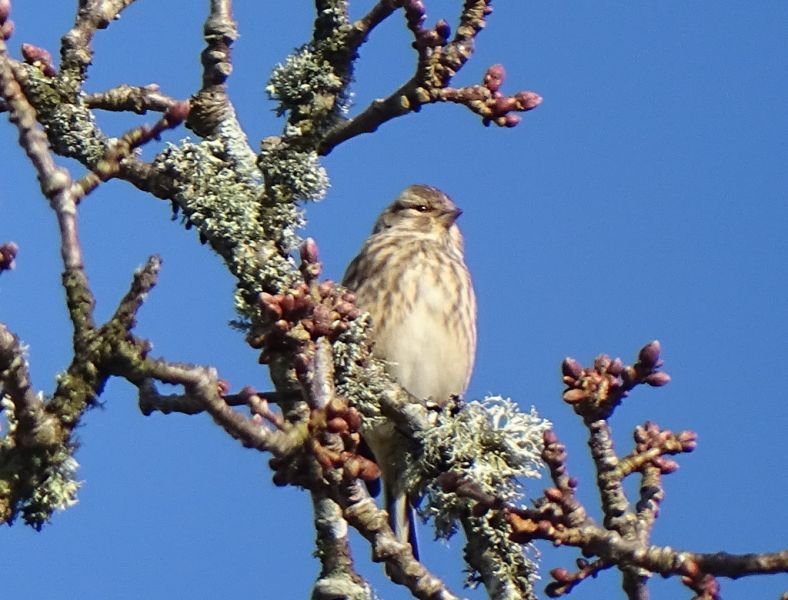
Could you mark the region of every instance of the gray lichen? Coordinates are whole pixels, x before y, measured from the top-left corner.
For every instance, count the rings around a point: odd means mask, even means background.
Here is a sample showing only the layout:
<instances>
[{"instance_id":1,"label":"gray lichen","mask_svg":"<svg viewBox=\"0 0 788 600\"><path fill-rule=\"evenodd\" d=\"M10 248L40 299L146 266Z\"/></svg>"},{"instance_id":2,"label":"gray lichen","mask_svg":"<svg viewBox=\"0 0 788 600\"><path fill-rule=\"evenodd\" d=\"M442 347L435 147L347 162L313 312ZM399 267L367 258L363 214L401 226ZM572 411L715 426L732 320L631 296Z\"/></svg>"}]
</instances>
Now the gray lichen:
<instances>
[{"instance_id":1,"label":"gray lichen","mask_svg":"<svg viewBox=\"0 0 788 600\"><path fill-rule=\"evenodd\" d=\"M537 415L535 408L523 413L513 401L498 396L491 396L479 401L469 402L453 415L439 414L434 427L419 432L422 452L410 465L409 477L415 489L423 489L426 497L421 513L433 519L438 537L449 538L460 524L472 533L466 552L469 564L485 563L485 572L470 571L467 583L474 585L491 576L501 582L520 582L515 586L521 590L532 590L532 580L536 575L536 566L525 553L522 545L508 540L509 526L500 515L480 518L469 516L467 500L445 490L434 480L439 472L456 471L485 492L507 502L515 502L523 496L520 478L537 478L541 465L542 435L551 424Z\"/></svg>"},{"instance_id":2,"label":"gray lichen","mask_svg":"<svg viewBox=\"0 0 788 600\"><path fill-rule=\"evenodd\" d=\"M313 150L307 151L298 150L299 144L293 142L301 133L293 126L288 126L284 137L270 137L265 139L261 145L261 152L258 162L260 169L263 173L269 192L274 200L281 202L304 201L316 201L322 199L328 191L330 184L326 170L320 163L317 153Z\"/></svg>"},{"instance_id":3,"label":"gray lichen","mask_svg":"<svg viewBox=\"0 0 788 600\"><path fill-rule=\"evenodd\" d=\"M277 102L277 114L281 116L288 112L295 113L298 117L290 122L306 119L316 122L316 117L321 119L333 112L344 114L348 107L345 92L345 82L335 73L333 65L309 44L298 49L285 60L274 68L266 90L270 98Z\"/></svg>"},{"instance_id":4,"label":"gray lichen","mask_svg":"<svg viewBox=\"0 0 788 600\"><path fill-rule=\"evenodd\" d=\"M51 449L43 449L32 460L42 466L40 470L22 471L23 477L27 479L22 486L30 490L29 495L18 506L14 507L14 515L20 510L26 523L39 528L49 520L53 512L65 509L77 503L77 493L82 483L75 478L79 464L73 457L73 448L69 446L56 446ZM18 422L14 403L6 395L0 399L0 406L4 419L4 434L0 440L0 470L4 476L0 480L0 485L4 488L10 486L10 481L5 480L7 463L7 459L13 460L13 454L17 443ZM17 476L16 486L20 483Z\"/></svg>"},{"instance_id":5,"label":"gray lichen","mask_svg":"<svg viewBox=\"0 0 788 600\"><path fill-rule=\"evenodd\" d=\"M75 478L79 465L70 452L63 451L48 460L42 481L35 486L29 502L24 507L22 512L25 522L34 526L39 527L49 520L52 513L56 510L65 510L77 503L77 493L82 483Z\"/></svg>"},{"instance_id":6,"label":"gray lichen","mask_svg":"<svg viewBox=\"0 0 788 600\"><path fill-rule=\"evenodd\" d=\"M235 304L242 315L250 316L255 312L254 301L261 291L280 290L289 287L296 279L298 272L289 253L298 243L296 231L303 223L302 211L292 203L271 201L264 193L259 172L252 162L245 171L238 168L237 162L227 160L227 149L224 141L216 139L195 143L185 140L177 146L171 145L156 157L154 167L177 182L176 191L172 199L188 225L196 227L200 235L224 260L240 284Z\"/></svg>"},{"instance_id":7,"label":"gray lichen","mask_svg":"<svg viewBox=\"0 0 788 600\"><path fill-rule=\"evenodd\" d=\"M337 393L348 398L364 417L364 426L371 428L381 424L385 419L380 410L380 397L389 392L392 384L385 371L383 363L371 357L367 336L369 325L369 315L365 314L351 323L349 329L333 345Z\"/></svg>"}]
</instances>

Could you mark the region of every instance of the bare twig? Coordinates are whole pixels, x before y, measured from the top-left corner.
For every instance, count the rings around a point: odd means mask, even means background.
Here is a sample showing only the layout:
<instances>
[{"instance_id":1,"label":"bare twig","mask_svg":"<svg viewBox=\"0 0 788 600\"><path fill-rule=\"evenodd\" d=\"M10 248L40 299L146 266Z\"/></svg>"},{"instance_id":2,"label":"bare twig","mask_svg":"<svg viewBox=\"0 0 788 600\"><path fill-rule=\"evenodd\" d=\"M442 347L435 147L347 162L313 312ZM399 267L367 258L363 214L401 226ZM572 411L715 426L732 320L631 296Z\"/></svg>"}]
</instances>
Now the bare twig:
<instances>
[{"instance_id":1,"label":"bare twig","mask_svg":"<svg viewBox=\"0 0 788 600\"><path fill-rule=\"evenodd\" d=\"M448 590L442 581L432 574L419 562L414 558L409 544L399 542L388 524L387 514L379 509L357 480L346 484L340 499L344 517L371 544L373 561L385 562L389 574L393 581L407 587L415 597L427 600L448 600L458 598Z\"/></svg>"},{"instance_id":2,"label":"bare twig","mask_svg":"<svg viewBox=\"0 0 788 600\"><path fill-rule=\"evenodd\" d=\"M78 13L73 28L62 37L61 56L61 68L62 74L68 73L68 77L77 77L79 82L83 81L92 59L91 43L96 30L107 28L111 21L117 18L121 11L134 2L134 0L80 0Z\"/></svg>"},{"instance_id":3,"label":"bare twig","mask_svg":"<svg viewBox=\"0 0 788 600\"><path fill-rule=\"evenodd\" d=\"M140 404L150 403L154 405L158 403L158 393L151 379L174 385L183 386L187 396L202 404L204 408L223 429L234 438L239 440L244 446L262 451L269 451L278 456L287 456L300 442L297 432L286 432L264 428L257 422L233 410L220 393L220 383L214 369L189 364L168 362L161 359L145 359L136 373L121 369L119 373L136 383L141 397ZM151 396L146 401L142 396Z\"/></svg>"},{"instance_id":4,"label":"bare twig","mask_svg":"<svg viewBox=\"0 0 788 600\"><path fill-rule=\"evenodd\" d=\"M137 114L145 114L149 111L164 112L176 105L180 101L161 93L158 85L154 84L143 86L133 86L126 84L121 84L107 91L85 95L84 102L90 108L111 111L118 111L133 112Z\"/></svg>"},{"instance_id":5,"label":"bare twig","mask_svg":"<svg viewBox=\"0 0 788 600\"><path fill-rule=\"evenodd\" d=\"M446 101L462 104L481 116L485 125L492 123L512 128L520 122L520 118L512 113L531 110L541 103L541 96L532 92L520 92L512 96L504 96L499 90L505 75L502 65L494 65L488 70L482 85L458 88L448 86L452 79L473 54L475 38L482 29L491 10L488 0L465 0L456 33L452 39L449 23L441 18L433 28L425 28L426 10L422 0L402 0L396 3L404 8L407 25L414 37L413 45L419 54L414 75L387 98L374 100L371 104L351 119L340 122L328 131L321 141L317 152L325 156L341 143L361 134L374 132L382 124L397 117L420 110L423 105ZM355 24L353 43L360 44L365 41L370 28L392 13L392 4L381 2L363 19Z\"/></svg>"},{"instance_id":6,"label":"bare twig","mask_svg":"<svg viewBox=\"0 0 788 600\"><path fill-rule=\"evenodd\" d=\"M190 415L200 414L206 410L205 403L198 398L182 394L154 394L141 392L139 396L139 404L141 412L147 417L157 411L165 414L176 413ZM266 409L262 408L258 403L263 401L275 403L286 402L291 402L295 399L300 398L300 392L281 392L275 391L257 392L242 391L236 394L223 394L223 398L226 404L231 407L248 406L252 412L266 418L269 422L273 420Z\"/></svg>"},{"instance_id":7,"label":"bare twig","mask_svg":"<svg viewBox=\"0 0 788 600\"><path fill-rule=\"evenodd\" d=\"M155 139L159 139L162 132L176 127L187 118L189 111L189 102L178 102L167 108L163 116L152 126L142 125L130 130L112 144L111 149L107 154L104 159L98 162L94 170L72 185L73 194L77 203L97 188L100 184L121 173L123 161L131 157L135 149Z\"/></svg>"},{"instance_id":8,"label":"bare twig","mask_svg":"<svg viewBox=\"0 0 788 600\"><path fill-rule=\"evenodd\" d=\"M48 200L57 217L61 239L61 254L65 268L81 270L82 260L77 232L76 215L76 205L70 189L70 178L66 170L57 166L51 156L46 136L37 126L35 111L25 97L14 75L13 60L8 56L4 42L0 40L0 94L5 100L9 109L9 118L16 125L19 135L19 142L27 154L36 170L41 190Z\"/></svg>"},{"instance_id":9,"label":"bare twig","mask_svg":"<svg viewBox=\"0 0 788 600\"><path fill-rule=\"evenodd\" d=\"M379 0L375 6L363 17L357 21L353 23L349 43L351 49L356 50L367 41L369 34L381 23L400 7L401 3L399 0Z\"/></svg>"}]
</instances>

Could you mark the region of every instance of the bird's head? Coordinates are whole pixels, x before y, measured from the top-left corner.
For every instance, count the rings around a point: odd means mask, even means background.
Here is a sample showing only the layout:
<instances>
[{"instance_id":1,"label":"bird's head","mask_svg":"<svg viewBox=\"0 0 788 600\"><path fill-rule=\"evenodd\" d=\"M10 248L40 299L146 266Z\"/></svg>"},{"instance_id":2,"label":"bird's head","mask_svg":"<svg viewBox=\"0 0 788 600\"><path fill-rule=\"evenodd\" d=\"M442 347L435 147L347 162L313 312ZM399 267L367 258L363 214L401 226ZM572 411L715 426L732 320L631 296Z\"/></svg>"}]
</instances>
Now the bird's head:
<instances>
[{"instance_id":1,"label":"bird's head","mask_svg":"<svg viewBox=\"0 0 788 600\"><path fill-rule=\"evenodd\" d=\"M463 213L446 194L436 188L427 185L417 184L408 187L385 209L376 222L373 233L377 233L387 229L393 229L442 237L448 233L451 237L459 237L459 231L454 222Z\"/></svg>"}]
</instances>

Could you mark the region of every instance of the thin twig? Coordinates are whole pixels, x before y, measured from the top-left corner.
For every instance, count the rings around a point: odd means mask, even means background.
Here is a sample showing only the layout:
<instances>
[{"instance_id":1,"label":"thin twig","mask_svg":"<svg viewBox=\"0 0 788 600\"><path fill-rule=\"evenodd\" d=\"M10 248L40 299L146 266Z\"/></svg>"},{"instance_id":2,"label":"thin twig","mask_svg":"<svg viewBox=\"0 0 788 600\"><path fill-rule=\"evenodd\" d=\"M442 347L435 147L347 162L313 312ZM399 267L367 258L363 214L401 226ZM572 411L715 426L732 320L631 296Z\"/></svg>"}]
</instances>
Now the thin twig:
<instances>
[{"instance_id":1,"label":"thin twig","mask_svg":"<svg viewBox=\"0 0 788 600\"><path fill-rule=\"evenodd\" d=\"M164 112L180 101L161 93L158 85L154 84L143 86L133 86L126 84L122 84L103 92L84 95L84 102L90 108L111 111L118 111L133 112L137 114L145 114L149 111Z\"/></svg>"},{"instance_id":2,"label":"thin twig","mask_svg":"<svg viewBox=\"0 0 788 600\"><path fill-rule=\"evenodd\" d=\"M16 125L19 135L19 142L31 161L36 171L42 192L48 200L57 217L61 240L61 255L66 269L82 270L82 259L77 230L76 215L76 205L70 186L71 181L68 172L56 165L49 151L49 145L45 134L37 126L35 109L30 105L15 78L12 59L7 54L5 43L0 40L0 94L5 100L9 108L9 119Z\"/></svg>"},{"instance_id":3,"label":"thin twig","mask_svg":"<svg viewBox=\"0 0 788 600\"><path fill-rule=\"evenodd\" d=\"M365 16L353 23L349 43L351 49L356 50L367 41L369 35L374 29L394 12L401 7L401 3L397 0L380 0Z\"/></svg>"},{"instance_id":4,"label":"thin twig","mask_svg":"<svg viewBox=\"0 0 788 600\"><path fill-rule=\"evenodd\" d=\"M132 4L135 0L81 0L74 26L62 37L61 56L61 74L68 73L69 78L76 76L79 81L84 81L88 66L91 64L93 55L91 44L93 37L98 29L105 29L113 20L117 18L121 11Z\"/></svg>"}]
</instances>

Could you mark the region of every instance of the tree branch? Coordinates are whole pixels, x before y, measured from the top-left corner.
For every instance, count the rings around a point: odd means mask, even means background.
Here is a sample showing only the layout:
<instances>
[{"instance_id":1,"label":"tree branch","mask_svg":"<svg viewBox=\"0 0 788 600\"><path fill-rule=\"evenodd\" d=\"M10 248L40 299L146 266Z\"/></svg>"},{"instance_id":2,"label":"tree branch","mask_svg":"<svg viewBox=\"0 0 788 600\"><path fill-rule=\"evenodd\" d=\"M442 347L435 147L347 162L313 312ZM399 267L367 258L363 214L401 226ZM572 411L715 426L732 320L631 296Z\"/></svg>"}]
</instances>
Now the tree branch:
<instances>
[{"instance_id":1,"label":"tree branch","mask_svg":"<svg viewBox=\"0 0 788 600\"><path fill-rule=\"evenodd\" d=\"M318 147L319 155L327 155L338 145L358 135L375 131L387 121L420 110L423 105L438 102L450 102L462 104L481 116L485 125L494 123L500 126L515 127L521 119L512 113L531 110L541 103L541 97L533 92L520 92L512 96L505 96L499 91L505 75L502 65L492 65L485 76L483 85L455 88L449 86L452 79L473 54L476 37L486 24L486 18L493 11L489 6L490 0L465 0L456 33L452 41L449 23L441 18L433 28L424 28L426 9L423 0L403 0L399 3L404 9L407 25L414 37L413 47L417 50L418 58L414 75L385 99L377 99L351 119L339 122L324 135ZM392 3L380 2L368 15L354 25L352 43L359 45L365 41L369 30L393 12Z\"/></svg>"},{"instance_id":2,"label":"tree branch","mask_svg":"<svg viewBox=\"0 0 788 600\"><path fill-rule=\"evenodd\" d=\"M117 18L122 10L132 4L135 0L80 0L78 13L73 28L63 36L61 46L61 76L71 78L76 77L75 85L80 85L84 80L93 56L91 45L92 40L97 30L107 28L112 21Z\"/></svg>"},{"instance_id":3,"label":"tree branch","mask_svg":"<svg viewBox=\"0 0 788 600\"><path fill-rule=\"evenodd\" d=\"M133 112L137 114L146 114L149 110L157 112L164 112L171 108L181 101L161 93L158 85L152 84L145 86L133 86L126 84L121 84L111 89L100 93L85 94L84 101L88 108L119 112Z\"/></svg>"}]
</instances>

